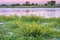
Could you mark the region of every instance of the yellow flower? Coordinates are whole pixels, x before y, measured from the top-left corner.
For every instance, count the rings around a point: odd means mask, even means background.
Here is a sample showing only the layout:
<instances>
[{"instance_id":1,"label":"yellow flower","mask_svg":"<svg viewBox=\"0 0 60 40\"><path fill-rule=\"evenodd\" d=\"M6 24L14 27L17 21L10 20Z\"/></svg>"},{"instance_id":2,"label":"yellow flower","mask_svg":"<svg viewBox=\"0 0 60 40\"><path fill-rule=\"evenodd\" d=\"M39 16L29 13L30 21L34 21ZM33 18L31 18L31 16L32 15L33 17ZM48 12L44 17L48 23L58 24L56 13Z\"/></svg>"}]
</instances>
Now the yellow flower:
<instances>
[{"instance_id":1,"label":"yellow flower","mask_svg":"<svg viewBox=\"0 0 60 40\"><path fill-rule=\"evenodd\" d=\"M33 31L34 30L29 31L32 33Z\"/></svg>"}]
</instances>

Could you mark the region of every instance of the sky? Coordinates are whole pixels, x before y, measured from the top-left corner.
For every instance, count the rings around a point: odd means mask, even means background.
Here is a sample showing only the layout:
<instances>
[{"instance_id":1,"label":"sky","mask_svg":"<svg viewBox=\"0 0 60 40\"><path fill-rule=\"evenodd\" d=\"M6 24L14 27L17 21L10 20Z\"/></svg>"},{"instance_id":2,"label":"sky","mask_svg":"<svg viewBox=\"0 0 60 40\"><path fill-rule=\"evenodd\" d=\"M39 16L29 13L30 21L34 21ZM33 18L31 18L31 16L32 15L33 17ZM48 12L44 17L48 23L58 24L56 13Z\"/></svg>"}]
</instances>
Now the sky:
<instances>
[{"instance_id":1,"label":"sky","mask_svg":"<svg viewBox=\"0 0 60 40\"><path fill-rule=\"evenodd\" d=\"M0 0L0 4L14 4L12 3L16 4L14 3L20 3L21 4L27 2L25 1L29 1L31 3L35 2L33 3L43 4L47 2L47 1L51 1L49 0ZM60 3L60 0L55 0L57 4Z\"/></svg>"}]
</instances>

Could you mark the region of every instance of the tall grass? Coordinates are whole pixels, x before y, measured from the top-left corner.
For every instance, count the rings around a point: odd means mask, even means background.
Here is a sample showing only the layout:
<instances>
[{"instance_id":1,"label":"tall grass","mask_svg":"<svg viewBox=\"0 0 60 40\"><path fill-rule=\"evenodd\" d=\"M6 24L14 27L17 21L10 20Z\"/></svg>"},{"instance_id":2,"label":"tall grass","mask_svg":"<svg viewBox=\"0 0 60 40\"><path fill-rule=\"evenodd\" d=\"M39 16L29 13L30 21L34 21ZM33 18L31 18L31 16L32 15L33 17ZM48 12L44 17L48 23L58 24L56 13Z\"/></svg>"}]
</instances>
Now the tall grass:
<instances>
[{"instance_id":1,"label":"tall grass","mask_svg":"<svg viewBox=\"0 0 60 40\"><path fill-rule=\"evenodd\" d=\"M0 22L7 21L15 20L19 19L19 17L15 15L14 16L10 15L12 16L8 16L0 15Z\"/></svg>"},{"instance_id":2,"label":"tall grass","mask_svg":"<svg viewBox=\"0 0 60 40\"><path fill-rule=\"evenodd\" d=\"M1 25L0 23L0 40L49 40L49 39L53 40L54 37L58 37L59 39L60 35L60 18L43 18L39 16L23 16L19 17L15 15L16 16L0 16L0 22L1 22L5 23Z\"/></svg>"}]
</instances>

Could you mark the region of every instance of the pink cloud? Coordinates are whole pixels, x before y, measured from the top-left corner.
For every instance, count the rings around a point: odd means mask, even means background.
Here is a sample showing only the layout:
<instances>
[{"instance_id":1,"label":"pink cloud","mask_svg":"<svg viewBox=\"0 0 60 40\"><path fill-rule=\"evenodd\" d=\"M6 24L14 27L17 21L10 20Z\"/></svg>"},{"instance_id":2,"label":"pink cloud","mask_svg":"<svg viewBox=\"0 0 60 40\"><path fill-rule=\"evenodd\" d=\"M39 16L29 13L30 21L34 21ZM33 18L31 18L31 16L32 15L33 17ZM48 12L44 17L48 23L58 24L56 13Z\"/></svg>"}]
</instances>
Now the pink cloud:
<instances>
[{"instance_id":1,"label":"pink cloud","mask_svg":"<svg viewBox=\"0 0 60 40\"><path fill-rule=\"evenodd\" d=\"M42 3L40 4L45 3L50 0L0 0L0 3L25 3L27 1L31 2L32 4L32 2L37 3ZM60 0L56 0L58 4L59 2L60 4Z\"/></svg>"}]
</instances>

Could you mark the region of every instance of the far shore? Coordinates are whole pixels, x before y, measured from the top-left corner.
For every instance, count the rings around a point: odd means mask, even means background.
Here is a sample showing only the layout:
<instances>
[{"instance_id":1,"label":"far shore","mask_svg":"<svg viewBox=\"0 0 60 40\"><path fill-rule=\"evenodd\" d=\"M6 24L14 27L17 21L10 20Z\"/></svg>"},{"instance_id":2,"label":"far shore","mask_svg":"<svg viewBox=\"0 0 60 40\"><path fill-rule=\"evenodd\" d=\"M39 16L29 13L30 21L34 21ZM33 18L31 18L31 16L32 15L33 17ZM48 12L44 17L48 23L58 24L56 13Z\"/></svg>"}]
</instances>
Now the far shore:
<instances>
[{"instance_id":1,"label":"far shore","mask_svg":"<svg viewBox=\"0 0 60 40\"><path fill-rule=\"evenodd\" d=\"M48 5L50 6L40 5L36 5L38 6L34 5L32 6L0 6L0 8L60 8L60 5L54 5L52 6Z\"/></svg>"}]
</instances>

